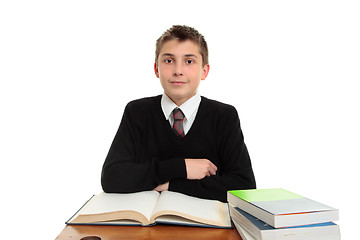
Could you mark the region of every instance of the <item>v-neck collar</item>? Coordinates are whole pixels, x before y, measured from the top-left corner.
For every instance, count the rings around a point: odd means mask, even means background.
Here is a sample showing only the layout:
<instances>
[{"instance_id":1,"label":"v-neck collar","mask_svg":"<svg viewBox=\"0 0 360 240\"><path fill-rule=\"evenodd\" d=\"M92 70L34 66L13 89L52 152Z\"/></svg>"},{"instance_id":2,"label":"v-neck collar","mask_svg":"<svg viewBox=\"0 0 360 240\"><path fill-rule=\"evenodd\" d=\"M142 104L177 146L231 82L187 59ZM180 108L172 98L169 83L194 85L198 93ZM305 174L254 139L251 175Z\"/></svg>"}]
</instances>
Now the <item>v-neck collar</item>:
<instances>
[{"instance_id":1,"label":"v-neck collar","mask_svg":"<svg viewBox=\"0 0 360 240\"><path fill-rule=\"evenodd\" d=\"M180 106L178 106L164 93L161 98L161 107L164 115L167 120L169 120L170 116L175 108L180 108L183 113L185 117L185 119L188 119L195 113L199 106L201 101L201 97L198 92L192 97Z\"/></svg>"},{"instance_id":2,"label":"v-neck collar","mask_svg":"<svg viewBox=\"0 0 360 240\"><path fill-rule=\"evenodd\" d=\"M170 125L168 120L163 113L161 105L161 95L159 95L158 109L162 114L161 118L163 123L163 127L166 128L167 133L172 136L171 137L171 138L179 143L185 142L187 138L192 138L192 136L196 134L196 133L199 129L201 124L200 122L204 119L204 115L206 111L206 98L201 96L201 101L198 109L197 114L192 125L187 134L183 137L179 137L175 135Z\"/></svg>"}]
</instances>

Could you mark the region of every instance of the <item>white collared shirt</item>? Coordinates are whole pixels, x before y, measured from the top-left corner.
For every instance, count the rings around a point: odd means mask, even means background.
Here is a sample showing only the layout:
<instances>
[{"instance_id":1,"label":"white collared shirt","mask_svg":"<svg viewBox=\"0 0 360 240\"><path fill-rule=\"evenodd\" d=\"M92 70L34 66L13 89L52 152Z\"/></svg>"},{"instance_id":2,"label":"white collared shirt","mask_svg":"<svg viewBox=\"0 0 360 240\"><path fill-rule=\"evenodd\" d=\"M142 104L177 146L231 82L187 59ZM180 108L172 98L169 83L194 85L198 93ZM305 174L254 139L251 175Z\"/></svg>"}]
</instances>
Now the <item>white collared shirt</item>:
<instances>
[{"instance_id":1,"label":"white collared shirt","mask_svg":"<svg viewBox=\"0 0 360 240\"><path fill-rule=\"evenodd\" d=\"M165 117L169 122L171 127L172 127L174 120L172 113L172 111L176 108L180 108L182 112L183 112L185 117L184 118L183 125L185 136L190 129L195 119L201 100L201 96L197 93L195 95L178 107L165 93L162 95L161 102L161 106Z\"/></svg>"}]
</instances>

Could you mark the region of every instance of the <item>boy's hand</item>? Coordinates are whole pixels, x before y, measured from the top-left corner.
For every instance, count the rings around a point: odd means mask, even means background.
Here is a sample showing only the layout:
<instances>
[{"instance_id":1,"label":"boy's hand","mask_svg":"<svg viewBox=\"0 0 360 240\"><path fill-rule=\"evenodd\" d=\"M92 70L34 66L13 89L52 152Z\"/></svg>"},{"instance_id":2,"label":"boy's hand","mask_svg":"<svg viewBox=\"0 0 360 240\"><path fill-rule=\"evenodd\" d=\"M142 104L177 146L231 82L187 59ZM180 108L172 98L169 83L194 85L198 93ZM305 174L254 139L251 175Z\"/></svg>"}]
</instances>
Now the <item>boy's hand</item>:
<instances>
[{"instance_id":1,"label":"boy's hand","mask_svg":"<svg viewBox=\"0 0 360 240\"><path fill-rule=\"evenodd\" d=\"M207 159L185 159L186 168L187 174L187 179L192 180L197 180L205 178L207 176L215 175L216 174L217 168L212 162Z\"/></svg>"},{"instance_id":2,"label":"boy's hand","mask_svg":"<svg viewBox=\"0 0 360 240\"><path fill-rule=\"evenodd\" d=\"M169 182L166 182L166 183L158 185L154 190L160 192L168 190L169 184Z\"/></svg>"}]
</instances>

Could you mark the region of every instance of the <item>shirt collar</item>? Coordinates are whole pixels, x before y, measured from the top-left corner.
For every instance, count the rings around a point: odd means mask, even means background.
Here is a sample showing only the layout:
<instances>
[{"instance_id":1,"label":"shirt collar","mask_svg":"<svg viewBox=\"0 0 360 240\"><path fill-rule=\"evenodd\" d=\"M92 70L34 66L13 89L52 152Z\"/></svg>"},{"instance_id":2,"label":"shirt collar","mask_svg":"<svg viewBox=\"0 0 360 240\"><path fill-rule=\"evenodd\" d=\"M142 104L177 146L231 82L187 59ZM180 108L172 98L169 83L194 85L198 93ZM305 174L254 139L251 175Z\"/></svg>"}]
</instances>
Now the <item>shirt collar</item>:
<instances>
[{"instance_id":1,"label":"shirt collar","mask_svg":"<svg viewBox=\"0 0 360 240\"><path fill-rule=\"evenodd\" d=\"M195 95L185 102L179 107L184 114L185 118L189 119L199 106L201 101L201 97L198 92ZM165 118L168 120L173 110L178 107L165 93L162 96L161 101L161 105Z\"/></svg>"}]
</instances>

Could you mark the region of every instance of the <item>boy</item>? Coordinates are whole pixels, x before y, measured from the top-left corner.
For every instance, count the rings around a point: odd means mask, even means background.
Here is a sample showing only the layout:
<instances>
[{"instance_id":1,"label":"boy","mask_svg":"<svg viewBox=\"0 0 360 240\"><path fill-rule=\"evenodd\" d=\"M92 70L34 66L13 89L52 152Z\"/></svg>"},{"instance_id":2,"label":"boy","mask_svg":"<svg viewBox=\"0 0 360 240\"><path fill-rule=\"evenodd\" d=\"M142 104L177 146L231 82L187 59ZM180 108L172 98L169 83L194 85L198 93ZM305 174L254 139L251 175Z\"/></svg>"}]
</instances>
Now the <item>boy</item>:
<instances>
[{"instance_id":1,"label":"boy","mask_svg":"<svg viewBox=\"0 0 360 240\"><path fill-rule=\"evenodd\" d=\"M154 189L158 191L170 190L201 198L214 199L226 202L226 191L234 189L247 189L256 187L255 180L248 152L244 142L238 115L235 107L202 97L196 92L201 80L205 80L209 72L208 53L207 45L203 36L191 27L176 25L169 29L156 42L156 54L154 68L156 77L159 78L164 91L163 95L136 100L128 103L124 111L123 117L102 169L102 187L105 192L127 193Z\"/></svg>"}]
</instances>

